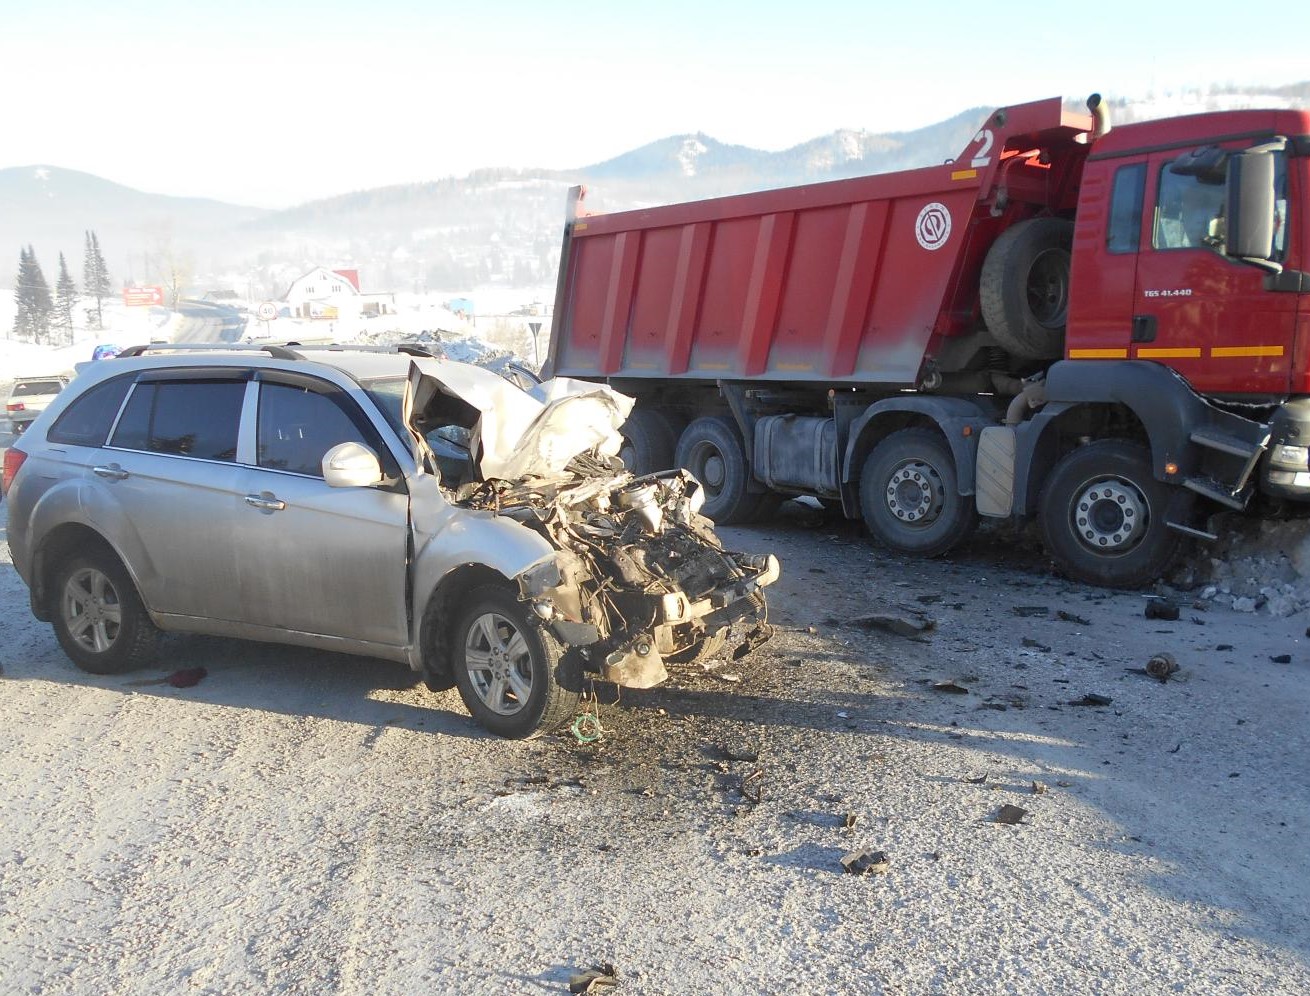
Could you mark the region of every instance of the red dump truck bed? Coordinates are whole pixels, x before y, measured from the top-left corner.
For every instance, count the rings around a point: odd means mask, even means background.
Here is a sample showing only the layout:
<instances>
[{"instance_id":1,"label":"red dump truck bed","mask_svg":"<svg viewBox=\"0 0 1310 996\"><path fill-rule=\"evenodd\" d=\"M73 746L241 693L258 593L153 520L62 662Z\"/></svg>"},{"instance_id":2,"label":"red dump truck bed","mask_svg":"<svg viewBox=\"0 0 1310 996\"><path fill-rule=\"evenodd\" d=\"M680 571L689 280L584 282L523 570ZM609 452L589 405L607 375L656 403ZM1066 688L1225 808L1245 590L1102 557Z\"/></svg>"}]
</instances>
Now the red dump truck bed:
<instances>
[{"instance_id":1,"label":"red dump truck bed","mask_svg":"<svg viewBox=\"0 0 1310 996\"><path fill-rule=\"evenodd\" d=\"M917 381L925 358L945 339L976 327L978 274L987 248L1003 225L1000 216L1008 199L1043 200L1054 210L1072 208L1091 117L1066 111L1058 98L998 110L956 160L939 166L599 216L580 212L581 188L575 190L559 286L549 368L555 374L587 377L737 379L911 386Z\"/></svg>"}]
</instances>

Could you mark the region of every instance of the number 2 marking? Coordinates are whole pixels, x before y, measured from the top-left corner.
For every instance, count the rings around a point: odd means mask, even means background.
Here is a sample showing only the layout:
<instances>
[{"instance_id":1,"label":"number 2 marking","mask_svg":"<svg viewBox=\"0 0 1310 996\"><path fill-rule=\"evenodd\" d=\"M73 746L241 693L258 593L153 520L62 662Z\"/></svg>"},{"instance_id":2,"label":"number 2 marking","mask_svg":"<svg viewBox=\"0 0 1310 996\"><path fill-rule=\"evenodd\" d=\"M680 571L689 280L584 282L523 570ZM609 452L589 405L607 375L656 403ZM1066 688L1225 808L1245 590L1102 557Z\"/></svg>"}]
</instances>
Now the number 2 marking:
<instances>
[{"instance_id":1,"label":"number 2 marking","mask_svg":"<svg viewBox=\"0 0 1310 996\"><path fill-rule=\"evenodd\" d=\"M975 136L973 141L981 143L976 154L972 159L970 165L974 168L983 168L989 165L991 160L990 153L994 140L994 133L988 129L984 129Z\"/></svg>"}]
</instances>

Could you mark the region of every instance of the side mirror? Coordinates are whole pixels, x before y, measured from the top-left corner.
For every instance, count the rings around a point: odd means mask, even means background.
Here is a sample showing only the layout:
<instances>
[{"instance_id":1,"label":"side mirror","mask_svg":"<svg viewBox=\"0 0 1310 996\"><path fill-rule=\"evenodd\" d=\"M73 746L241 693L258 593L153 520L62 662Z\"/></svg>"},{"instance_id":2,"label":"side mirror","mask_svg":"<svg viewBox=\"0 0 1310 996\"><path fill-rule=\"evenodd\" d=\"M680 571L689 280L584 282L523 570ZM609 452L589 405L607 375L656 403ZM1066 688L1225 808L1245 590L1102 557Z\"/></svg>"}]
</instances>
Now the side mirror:
<instances>
[{"instance_id":1,"label":"side mirror","mask_svg":"<svg viewBox=\"0 0 1310 996\"><path fill-rule=\"evenodd\" d=\"M1230 256L1253 261L1271 261L1274 255L1275 215L1275 156L1268 152L1250 152L1229 157L1228 165L1227 222L1224 251Z\"/></svg>"},{"instance_id":2,"label":"side mirror","mask_svg":"<svg viewBox=\"0 0 1310 996\"><path fill-rule=\"evenodd\" d=\"M331 448L322 459L323 478L330 487L343 488L370 486L382 482L382 473L378 457L368 448L356 442L343 442Z\"/></svg>"}]
</instances>

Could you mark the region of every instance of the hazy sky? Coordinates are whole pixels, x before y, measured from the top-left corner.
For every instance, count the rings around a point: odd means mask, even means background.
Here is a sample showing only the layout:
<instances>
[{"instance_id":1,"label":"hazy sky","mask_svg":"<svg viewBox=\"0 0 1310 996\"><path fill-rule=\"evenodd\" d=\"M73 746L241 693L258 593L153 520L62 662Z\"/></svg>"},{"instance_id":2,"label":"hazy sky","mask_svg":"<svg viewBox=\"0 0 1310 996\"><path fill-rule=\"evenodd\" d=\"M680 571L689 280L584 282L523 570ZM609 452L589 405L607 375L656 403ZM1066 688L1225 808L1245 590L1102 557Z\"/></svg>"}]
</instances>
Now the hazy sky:
<instances>
[{"instance_id":1,"label":"hazy sky","mask_svg":"<svg viewBox=\"0 0 1310 996\"><path fill-rule=\"evenodd\" d=\"M1310 4L1132 3L1000 5L898 2L890 13L871 0L788 2L486 2L454 5L434 0L226 0L115 0L0 0L0 167L42 163L82 170L140 189L274 207L363 188L459 175L481 166L570 168L596 162L667 135L703 131L722 141L777 151L842 127L883 131L928 125L969 107L1091 92L1130 96L1221 83L1276 85L1309 78Z\"/></svg>"}]
</instances>

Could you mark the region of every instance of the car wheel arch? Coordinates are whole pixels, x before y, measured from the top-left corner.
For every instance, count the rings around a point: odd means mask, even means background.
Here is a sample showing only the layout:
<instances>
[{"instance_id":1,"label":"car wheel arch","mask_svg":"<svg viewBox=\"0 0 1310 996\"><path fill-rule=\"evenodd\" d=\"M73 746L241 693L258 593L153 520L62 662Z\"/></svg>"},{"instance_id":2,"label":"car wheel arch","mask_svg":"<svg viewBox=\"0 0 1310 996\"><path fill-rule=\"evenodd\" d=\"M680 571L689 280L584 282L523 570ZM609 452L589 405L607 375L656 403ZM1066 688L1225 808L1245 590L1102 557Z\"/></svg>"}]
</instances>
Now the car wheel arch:
<instances>
[{"instance_id":1,"label":"car wheel arch","mask_svg":"<svg viewBox=\"0 0 1310 996\"><path fill-rule=\"evenodd\" d=\"M427 685L432 691L443 691L455 687L452 659L452 626L470 593L486 585L500 585L514 591L514 581L486 564L465 563L450 570L438 581L427 597L420 618L418 638L416 644L419 649L418 664Z\"/></svg>"},{"instance_id":2,"label":"car wheel arch","mask_svg":"<svg viewBox=\"0 0 1310 996\"><path fill-rule=\"evenodd\" d=\"M144 603L140 581L132 564L103 534L87 524L79 522L64 522L52 529L41 539L34 552L31 593L31 601L34 614L40 621L50 622L55 611L54 577L69 556L97 548L114 557L123 567Z\"/></svg>"}]
</instances>

